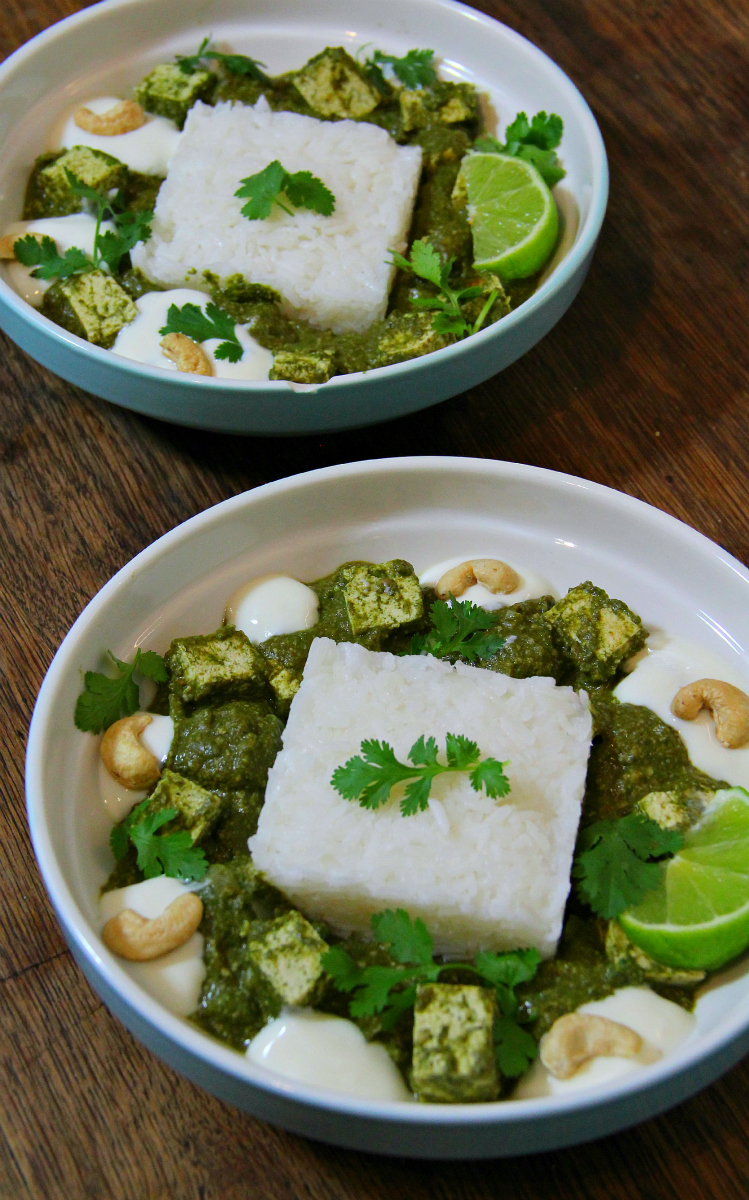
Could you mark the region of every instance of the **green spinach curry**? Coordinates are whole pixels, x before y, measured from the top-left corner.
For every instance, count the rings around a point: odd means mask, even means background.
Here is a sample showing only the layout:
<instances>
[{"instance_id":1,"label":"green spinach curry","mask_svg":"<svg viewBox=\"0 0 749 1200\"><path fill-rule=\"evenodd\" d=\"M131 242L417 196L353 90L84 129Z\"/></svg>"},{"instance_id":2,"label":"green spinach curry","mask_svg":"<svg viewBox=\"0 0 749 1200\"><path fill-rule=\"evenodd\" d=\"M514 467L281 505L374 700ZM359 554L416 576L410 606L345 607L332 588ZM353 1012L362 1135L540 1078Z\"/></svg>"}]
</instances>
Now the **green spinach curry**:
<instances>
[{"instance_id":1,"label":"green spinach curry","mask_svg":"<svg viewBox=\"0 0 749 1200\"><path fill-rule=\"evenodd\" d=\"M280 747L283 727L314 637L357 643L371 650L410 653L414 636L431 630L435 591L420 587L409 563L396 560L384 564L348 563L310 585L319 598L319 617L312 629L271 637L256 647L229 625L210 635L176 639L164 659L169 679L161 685L151 710L174 717L175 732L165 770L150 799L155 809L172 802L179 812L168 827L190 829L210 863L203 892L206 975L199 1007L191 1019L207 1032L240 1051L281 1008L285 997L259 964L257 946L291 919L303 922L307 942L344 949L357 968L398 966L388 945L355 937L342 940L321 923L307 922L253 865L246 843L256 828L268 772ZM549 595L500 608L488 617L489 630L505 640L481 661L483 667L519 678L544 675L589 693L595 727L580 826L642 810L657 820L659 797L666 795L688 823L697 818L707 798L724 785L693 768L680 736L647 708L618 702L612 693L627 659L644 647L648 635L636 613L587 581L556 602ZM625 985L646 985L689 1009L705 972L668 969L630 943L617 922L598 919L572 889L558 954L516 987L517 1018L536 1042L562 1014ZM383 1043L412 1086L413 1008L406 1008L393 1023L376 1013L355 1017L366 1037ZM304 1001L327 1013L349 1017L349 995L322 971ZM111 874L107 889L142 879L132 847ZM352 580L364 581L369 611L362 616L351 605ZM465 968L444 965L440 980L457 985L472 981ZM495 1097L509 1094L514 1079L500 1075ZM187 804L180 801L178 779L198 793ZM467 661L457 650L447 655L450 662Z\"/></svg>"}]
</instances>

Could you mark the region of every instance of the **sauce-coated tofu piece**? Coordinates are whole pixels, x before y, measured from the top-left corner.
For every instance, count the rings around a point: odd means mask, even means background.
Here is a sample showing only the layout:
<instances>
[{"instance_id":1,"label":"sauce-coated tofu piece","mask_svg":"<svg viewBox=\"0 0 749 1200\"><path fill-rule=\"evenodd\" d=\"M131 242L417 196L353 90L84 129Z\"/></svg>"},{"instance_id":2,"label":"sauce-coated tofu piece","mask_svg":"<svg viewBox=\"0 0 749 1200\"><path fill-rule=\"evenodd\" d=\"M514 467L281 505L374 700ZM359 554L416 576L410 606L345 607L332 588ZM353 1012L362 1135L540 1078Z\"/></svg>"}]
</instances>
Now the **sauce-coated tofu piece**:
<instances>
[{"instance_id":1,"label":"sauce-coated tofu piece","mask_svg":"<svg viewBox=\"0 0 749 1200\"><path fill-rule=\"evenodd\" d=\"M183 127L188 111L198 99L204 99L211 90L215 82L215 76L210 72L203 70L184 73L177 64L165 63L156 66L141 82L135 89L134 98L147 112L173 120L180 129Z\"/></svg>"},{"instance_id":2,"label":"sauce-coated tofu piece","mask_svg":"<svg viewBox=\"0 0 749 1200\"><path fill-rule=\"evenodd\" d=\"M75 146L67 150L39 156L29 179L24 204L23 217L28 220L63 216L85 211L87 202L71 188L66 171L70 172L86 185L102 193L125 186L129 170L121 161L106 152L84 146Z\"/></svg>"},{"instance_id":3,"label":"sauce-coated tofu piece","mask_svg":"<svg viewBox=\"0 0 749 1200\"><path fill-rule=\"evenodd\" d=\"M252 644L244 633L228 625L209 635L198 635L174 640L164 660L170 675L170 685L173 696L180 704L189 704L222 698L252 698L260 694L267 686L267 671L263 656Z\"/></svg>"},{"instance_id":4,"label":"sauce-coated tofu piece","mask_svg":"<svg viewBox=\"0 0 749 1200\"><path fill-rule=\"evenodd\" d=\"M366 80L360 66L341 47L326 49L309 60L307 64L293 76L294 85L315 113L324 118L360 118L372 112L377 106L381 98L377 89Z\"/></svg>"},{"instance_id":5,"label":"sauce-coated tofu piece","mask_svg":"<svg viewBox=\"0 0 749 1200\"><path fill-rule=\"evenodd\" d=\"M308 1005L315 999L324 975L322 959L329 947L299 911L293 910L273 921L261 939L248 943L247 952L285 1004L300 1006Z\"/></svg>"},{"instance_id":6,"label":"sauce-coated tofu piece","mask_svg":"<svg viewBox=\"0 0 749 1200\"><path fill-rule=\"evenodd\" d=\"M96 270L55 282L45 294L42 304L42 312L70 331L96 345L107 348L112 346L120 330L138 315L137 307L131 298L112 276L101 270Z\"/></svg>"},{"instance_id":7,"label":"sauce-coated tofu piece","mask_svg":"<svg viewBox=\"0 0 749 1200\"><path fill-rule=\"evenodd\" d=\"M345 569L347 576L344 592L346 607L352 630L356 635L376 629L393 629L419 620L423 615L423 604L420 585L411 565L404 560L394 560L381 564L353 563Z\"/></svg>"},{"instance_id":8,"label":"sauce-coated tofu piece","mask_svg":"<svg viewBox=\"0 0 749 1200\"><path fill-rule=\"evenodd\" d=\"M494 1021L497 1014L495 994L492 989L477 986L434 983L419 987L415 1004L413 1039L413 1087L422 1101L438 1103L462 1103L491 1101L497 1099L499 1088L493 1034Z\"/></svg>"},{"instance_id":9,"label":"sauce-coated tofu piece","mask_svg":"<svg viewBox=\"0 0 749 1200\"><path fill-rule=\"evenodd\" d=\"M275 354L273 365L269 373L269 380L284 380L301 384L316 384L326 382L334 372L334 355L327 351L310 351L305 353L298 351L280 351Z\"/></svg>"},{"instance_id":10,"label":"sauce-coated tofu piece","mask_svg":"<svg viewBox=\"0 0 749 1200\"><path fill-rule=\"evenodd\" d=\"M623 601L609 598L604 590L587 581L573 588L543 616L552 627L555 642L562 654L574 663L578 675L577 682L590 685L604 682L612 677L622 662L644 646L648 635L642 625L640 617L633 613Z\"/></svg>"},{"instance_id":11,"label":"sauce-coated tofu piece","mask_svg":"<svg viewBox=\"0 0 749 1200\"><path fill-rule=\"evenodd\" d=\"M150 798L147 812L154 812L167 808L176 808L179 815L175 818L176 826L168 825L168 832L178 827L189 831L194 843L199 843L210 833L222 810L224 803L222 799L198 784L171 770L165 769Z\"/></svg>"}]
</instances>

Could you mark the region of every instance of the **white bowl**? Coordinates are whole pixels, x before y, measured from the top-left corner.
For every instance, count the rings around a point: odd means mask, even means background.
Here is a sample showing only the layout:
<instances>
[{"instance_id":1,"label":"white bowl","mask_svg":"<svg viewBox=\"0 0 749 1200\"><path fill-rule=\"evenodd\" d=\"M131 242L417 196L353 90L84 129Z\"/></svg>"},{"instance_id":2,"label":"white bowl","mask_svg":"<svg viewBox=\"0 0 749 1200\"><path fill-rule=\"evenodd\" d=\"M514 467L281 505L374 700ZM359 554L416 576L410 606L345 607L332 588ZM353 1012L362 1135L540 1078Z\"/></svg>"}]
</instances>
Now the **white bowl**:
<instances>
[{"instance_id":1,"label":"white bowl","mask_svg":"<svg viewBox=\"0 0 749 1200\"><path fill-rule=\"evenodd\" d=\"M415 46L435 48L446 77L472 82L489 93L503 128L518 110L559 112L566 124L561 152L568 175L556 191L569 224L554 266L532 297L500 322L465 341L403 364L335 378L320 387L299 389L285 382L218 381L146 366L124 359L70 334L30 307L0 278L0 326L30 355L69 381L125 407L172 422L219 431L266 434L316 432L370 424L424 408L475 385L512 363L549 331L571 304L587 273L606 209L608 178L605 150L595 119L575 86L549 58L518 34L481 13L450 0L331 0L290 0L270 11L256 0L180 0L106 0L56 24L13 54L0 68L0 230L20 215L25 184L32 164L59 113L98 92L126 94L151 66L180 52L192 52L207 33L265 62L270 72L290 71L326 45L344 45L353 52L367 41L400 54Z\"/></svg>"},{"instance_id":2,"label":"white bowl","mask_svg":"<svg viewBox=\"0 0 749 1200\"><path fill-rule=\"evenodd\" d=\"M312 579L347 559L406 557L419 569L454 554L493 551L549 578L560 592L588 577L631 604L647 623L716 650L746 672L749 656L749 573L726 552L680 522L636 500L593 483L529 466L472 459L426 457L374 461L327 468L269 484L226 501L186 522L142 552L101 590L74 624L53 661L38 697L26 755L28 809L35 850L52 902L75 957L91 984L133 1033L166 1062L222 1099L296 1132L349 1147L392 1154L453 1158L519 1154L591 1139L654 1115L706 1085L738 1060L749 1047L749 981L746 964L734 965L697 1004L697 1033L663 1061L621 1080L563 1097L460 1106L415 1105L358 1100L282 1078L207 1037L151 1000L103 945L97 932L96 895L108 872L107 819L97 791L97 742L74 728L72 716L83 670L99 668L106 647L125 659L137 645L163 652L174 635L212 630L220 623L226 598L243 580L274 570Z\"/></svg>"}]
</instances>

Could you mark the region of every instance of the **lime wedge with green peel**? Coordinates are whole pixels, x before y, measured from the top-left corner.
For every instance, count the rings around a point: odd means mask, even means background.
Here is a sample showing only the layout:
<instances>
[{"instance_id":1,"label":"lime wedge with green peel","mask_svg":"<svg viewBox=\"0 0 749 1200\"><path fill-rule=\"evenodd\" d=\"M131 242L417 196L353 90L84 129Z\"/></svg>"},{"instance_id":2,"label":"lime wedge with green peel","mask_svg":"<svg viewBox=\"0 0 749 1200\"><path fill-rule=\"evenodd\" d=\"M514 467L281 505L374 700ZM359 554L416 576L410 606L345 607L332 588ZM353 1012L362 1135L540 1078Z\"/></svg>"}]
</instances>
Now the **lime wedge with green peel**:
<instances>
[{"instance_id":1,"label":"lime wedge with green peel","mask_svg":"<svg viewBox=\"0 0 749 1200\"><path fill-rule=\"evenodd\" d=\"M455 194L466 196L473 238L474 264L477 269L494 271L505 281L529 277L539 271L551 255L558 237L558 214L552 194L537 169L530 163L516 157L494 153L470 153L463 160Z\"/></svg>"},{"instance_id":2,"label":"lime wedge with green peel","mask_svg":"<svg viewBox=\"0 0 749 1200\"><path fill-rule=\"evenodd\" d=\"M740 787L718 792L700 822L685 834L683 847L674 857L662 864L659 883L640 904L622 913L618 919L630 940L659 962L671 967L716 969L737 956L749 945L749 793Z\"/></svg>"}]
</instances>

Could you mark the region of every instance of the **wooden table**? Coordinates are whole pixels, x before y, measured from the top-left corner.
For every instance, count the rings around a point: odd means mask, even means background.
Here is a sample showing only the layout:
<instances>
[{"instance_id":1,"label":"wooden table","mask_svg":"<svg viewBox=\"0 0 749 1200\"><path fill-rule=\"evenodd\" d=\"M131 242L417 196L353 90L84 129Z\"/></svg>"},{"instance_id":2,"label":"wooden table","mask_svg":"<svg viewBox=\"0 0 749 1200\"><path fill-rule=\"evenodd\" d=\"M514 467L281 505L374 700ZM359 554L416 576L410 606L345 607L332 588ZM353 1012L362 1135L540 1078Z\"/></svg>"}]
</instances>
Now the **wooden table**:
<instances>
[{"instance_id":1,"label":"wooden table","mask_svg":"<svg viewBox=\"0 0 749 1200\"><path fill-rule=\"evenodd\" d=\"M433 1200L568 1198L729 1200L749 1195L749 1067L743 1063L710 1089L663 1117L599 1143L535 1157L473 1164L430 1164L366 1157L298 1139L234 1111L180 1078L137 1044L89 988L67 951L41 884L28 837L23 804L23 751L34 698L48 664L73 619L114 572L152 540L208 505L274 478L332 463L399 454L463 454L525 462L578 474L623 490L678 516L749 563L749 467L746 290L749 258L745 89L749 54L749 9L725 0L488 0L479 6L536 42L576 80L599 120L611 161L610 209L591 274L573 308L538 347L500 376L423 414L355 433L293 439L244 439L182 429L132 415L64 384L2 337L0 451L3 640L0 649L2 679L0 890L0 1052L2 1056L0 1198L42 1197L46 1200L230 1200L249 1196L289 1200ZM48 25L85 5L74 0L6 0L1 37L4 55Z\"/></svg>"}]
</instances>

